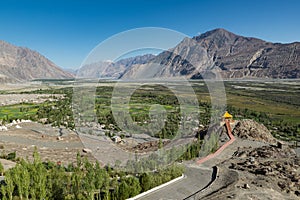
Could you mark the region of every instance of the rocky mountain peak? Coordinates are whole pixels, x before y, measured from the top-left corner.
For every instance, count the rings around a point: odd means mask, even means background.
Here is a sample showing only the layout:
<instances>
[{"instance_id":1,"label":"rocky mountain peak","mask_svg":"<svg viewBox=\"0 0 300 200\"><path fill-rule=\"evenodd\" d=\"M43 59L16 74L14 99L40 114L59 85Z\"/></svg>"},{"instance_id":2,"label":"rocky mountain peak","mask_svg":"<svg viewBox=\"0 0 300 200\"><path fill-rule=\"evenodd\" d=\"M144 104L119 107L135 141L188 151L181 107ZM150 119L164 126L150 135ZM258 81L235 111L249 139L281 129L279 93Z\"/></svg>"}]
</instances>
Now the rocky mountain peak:
<instances>
[{"instance_id":1,"label":"rocky mountain peak","mask_svg":"<svg viewBox=\"0 0 300 200\"><path fill-rule=\"evenodd\" d=\"M216 48L226 48L237 45L241 44L242 45L246 44L246 45L251 43L254 44L260 43L261 44L265 44L266 42L262 40L256 38L250 37L244 37L233 33L221 28L219 28L207 32L193 38L194 39L205 47L208 48L213 46Z\"/></svg>"},{"instance_id":2,"label":"rocky mountain peak","mask_svg":"<svg viewBox=\"0 0 300 200\"><path fill-rule=\"evenodd\" d=\"M222 39L233 40L237 38L238 36L239 38L239 36L233 33L221 28L217 28L217 29L212 30L199 35L199 36L194 37L194 39L198 40L197 41L204 39L213 39L211 38L218 39Z\"/></svg>"}]
</instances>

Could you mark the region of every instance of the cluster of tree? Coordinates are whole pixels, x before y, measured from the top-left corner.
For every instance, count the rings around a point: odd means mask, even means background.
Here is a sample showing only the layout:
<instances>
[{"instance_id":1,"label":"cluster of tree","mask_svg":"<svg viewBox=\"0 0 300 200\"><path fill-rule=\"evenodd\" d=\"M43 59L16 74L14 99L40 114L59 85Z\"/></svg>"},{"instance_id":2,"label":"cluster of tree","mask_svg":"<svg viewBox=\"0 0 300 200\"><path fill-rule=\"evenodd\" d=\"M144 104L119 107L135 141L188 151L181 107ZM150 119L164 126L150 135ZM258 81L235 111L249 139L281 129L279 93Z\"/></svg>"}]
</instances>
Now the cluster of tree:
<instances>
[{"instance_id":1,"label":"cluster of tree","mask_svg":"<svg viewBox=\"0 0 300 200\"><path fill-rule=\"evenodd\" d=\"M46 123L51 124L54 126L60 126L62 125L73 130L75 127L73 116L73 112L71 107L72 101L72 92L69 87L64 89L56 90L55 89L55 93L61 93L65 94L64 98L61 99L57 101L53 102L46 101L46 102L40 105L36 114L36 120L42 119L46 119Z\"/></svg>"},{"instance_id":2,"label":"cluster of tree","mask_svg":"<svg viewBox=\"0 0 300 200\"><path fill-rule=\"evenodd\" d=\"M0 176L3 176L4 174L4 167L0 161Z\"/></svg>"},{"instance_id":3,"label":"cluster of tree","mask_svg":"<svg viewBox=\"0 0 300 200\"><path fill-rule=\"evenodd\" d=\"M63 94L72 93L73 89L72 87L67 87L56 89L48 87L50 88L46 89L41 89L25 91L20 92L20 94ZM56 98L54 95L52 98Z\"/></svg>"},{"instance_id":4,"label":"cluster of tree","mask_svg":"<svg viewBox=\"0 0 300 200\"><path fill-rule=\"evenodd\" d=\"M180 119L179 109L178 108L179 104L177 99L170 90L162 86L147 86L153 88L155 88L149 92L149 90L143 89L143 87L135 91L130 100L130 114L133 121L138 123L142 128L146 129L143 131L147 133L147 124L152 122L149 116L149 109L151 105L155 104L159 104L168 107L167 114L167 120L165 123L164 127L160 132L156 134L156 137L167 138L172 138L177 131ZM99 123L104 124L108 127L112 123L117 131L119 128L115 122L113 115L110 109L110 100L106 98L111 98L112 88L104 87L97 88L96 103L96 112L97 118ZM125 125L127 122L124 111L120 110L119 116L123 116ZM146 124L143 122L147 122Z\"/></svg>"},{"instance_id":5,"label":"cluster of tree","mask_svg":"<svg viewBox=\"0 0 300 200\"><path fill-rule=\"evenodd\" d=\"M133 175L127 176L122 176L119 182L117 189L113 194L113 199L120 200L126 199L135 196L140 193L148 190L167 182L182 175L184 169L180 166L174 164L165 168L156 170L157 171L151 172L147 172L141 173L137 176L131 176Z\"/></svg>"},{"instance_id":6,"label":"cluster of tree","mask_svg":"<svg viewBox=\"0 0 300 200\"><path fill-rule=\"evenodd\" d=\"M181 155L179 159L176 159L180 161L181 160L191 160L195 158L199 157L199 152L200 154L201 147L203 144L203 140L196 140L198 141L194 142L193 143L189 145L185 152Z\"/></svg>"},{"instance_id":7,"label":"cluster of tree","mask_svg":"<svg viewBox=\"0 0 300 200\"><path fill-rule=\"evenodd\" d=\"M297 147L297 143L300 142L300 123L297 124L289 122L286 122L282 120L280 120L278 121L272 122L268 127L271 129L274 136L279 138L280 139L288 141L294 141Z\"/></svg>"},{"instance_id":8,"label":"cluster of tree","mask_svg":"<svg viewBox=\"0 0 300 200\"><path fill-rule=\"evenodd\" d=\"M178 131L180 125L185 126L180 122L188 122L188 116L181 116L180 110L180 106L177 98L170 90L162 86L156 85L158 86L148 86L154 89L152 90L144 89L143 87L135 91L130 100L130 113L132 120L138 123L144 129L144 133L147 133L148 123L152 123L149 116L149 109L151 105L156 104L160 105L165 106L167 112L166 115L166 121L164 121L164 125L161 131L155 134L155 137L166 139L171 139L175 137ZM104 124L105 124L107 128L110 124L114 125L115 130L120 130L116 124L112 113L110 109L110 102L105 98L111 98L112 88L104 87L97 88L96 103L96 113L98 122ZM211 116L211 106L209 102L199 100L199 105L200 109L204 111L200 113L199 119L199 123L206 126L210 123ZM121 109L118 115L121 116L123 115L124 123L126 124L125 114L124 114ZM158 120L163 118L158 116Z\"/></svg>"},{"instance_id":9,"label":"cluster of tree","mask_svg":"<svg viewBox=\"0 0 300 200\"><path fill-rule=\"evenodd\" d=\"M219 146L219 134L216 132L211 132L210 135L206 135L204 140L203 141L203 145L201 147L199 154L200 157L205 156L211 153L213 153L218 150Z\"/></svg>"},{"instance_id":10,"label":"cluster of tree","mask_svg":"<svg viewBox=\"0 0 300 200\"><path fill-rule=\"evenodd\" d=\"M0 199L7 199L53 199L57 200L62 199L93 199L115 199L122 200L136 195L173 179L181 175L183 171L182 168L176 165L172 165L153 172L134 174L114 169L108 166L102 168L98 162L93 163L82 157L78 154L76 164L71 164L67 167L62 166L51 162L42 162L36 150L33 156L33 162L22 160L13 168L5 172L5 183L1 184ZM0 164L0 174L4 171Z\"/></svg>"},{"instance_id":11,"label":"cluster of tree","mask_svg":"<svg viewBox=\"0 0 300 200\"><path fill-rule=\"evenodd\" d=\"M145 157L141 157L137 154L134 155L134 159L131 159L127 161L126 165L121 168L120 169L124 171L128 171L136 173L143 173L149 171L156 171L162 169L169 169L164 166L168 166L172 168L176 168L177 171L178 169L179 174L182 174L184 170L181 166L173 165L178 159L182 155L183 155L187 148L187 146L177 146L176 148L174 147L168 150L161 149L156 152L151 153L149 156Z\"/></svg>"}]
</instances>

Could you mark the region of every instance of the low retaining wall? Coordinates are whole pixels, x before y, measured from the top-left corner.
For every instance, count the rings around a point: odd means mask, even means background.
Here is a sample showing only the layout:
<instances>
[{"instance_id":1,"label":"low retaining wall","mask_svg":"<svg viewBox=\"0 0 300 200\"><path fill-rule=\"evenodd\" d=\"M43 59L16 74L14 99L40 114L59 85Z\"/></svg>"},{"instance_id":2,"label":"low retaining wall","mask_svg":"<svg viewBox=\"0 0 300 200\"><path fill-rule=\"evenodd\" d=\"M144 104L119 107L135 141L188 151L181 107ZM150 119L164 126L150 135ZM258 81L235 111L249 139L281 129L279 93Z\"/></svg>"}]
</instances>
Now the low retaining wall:
<instances>
[{"instance_id":1,"label":"low retaining wall","mask_svg":"<svg viewBox=\"0 0 300 200\"><path fill-rule=\"evenodd\" d=\"M182 176L176 178L170 181L158 186L153 188L138 195L128 199L126 200L135 200L142 197L146 195L162 188L173 183L182 179L185 177L183 173Z\"/></svg>"}]
</instances>

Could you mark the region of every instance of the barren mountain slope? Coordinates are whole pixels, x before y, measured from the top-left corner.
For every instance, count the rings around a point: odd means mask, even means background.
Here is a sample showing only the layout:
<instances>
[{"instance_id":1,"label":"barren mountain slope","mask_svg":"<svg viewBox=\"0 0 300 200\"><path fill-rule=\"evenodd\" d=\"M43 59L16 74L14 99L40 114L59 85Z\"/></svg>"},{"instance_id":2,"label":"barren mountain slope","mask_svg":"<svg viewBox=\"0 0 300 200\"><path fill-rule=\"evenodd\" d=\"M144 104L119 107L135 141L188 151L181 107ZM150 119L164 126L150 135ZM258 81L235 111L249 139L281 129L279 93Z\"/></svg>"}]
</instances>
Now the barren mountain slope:
<instances>
[{"instance_id":1,"label":"barren mountain slope","mask_svg":"<svg viewBox=\"0 0 300 200\"><path fill-rule=\"evenodd\" d=\"M55 79L66 78L72 78L73 76L69 73L65 72L52 62L37 52L27 48L19 47L12 45L3 41L0 41L0 82L21 82L30 80L34 79L51 78Z\"/></svg>"},{"instance_id":2,"label":"barren mountain slope","mask_svg":"<svg viewBox=\"0 0 300 200\"><path fill-rule=\"evenodd\" d=\"M192 38L186 38L175 47L158 55L147 64L131 66L121 78L136 78L137 74L150 76L148 72L150 67L154 68L151 77L169 77L184 76L187 78L197 79L207 75L206 73L214 69L218 70L224 78L300 78L300 43L297 42L288 44L272 43L254 38L240 36L222 29L216 29ZM155 62L156 65L150 64Z\"/></svg>"}]
</instances>

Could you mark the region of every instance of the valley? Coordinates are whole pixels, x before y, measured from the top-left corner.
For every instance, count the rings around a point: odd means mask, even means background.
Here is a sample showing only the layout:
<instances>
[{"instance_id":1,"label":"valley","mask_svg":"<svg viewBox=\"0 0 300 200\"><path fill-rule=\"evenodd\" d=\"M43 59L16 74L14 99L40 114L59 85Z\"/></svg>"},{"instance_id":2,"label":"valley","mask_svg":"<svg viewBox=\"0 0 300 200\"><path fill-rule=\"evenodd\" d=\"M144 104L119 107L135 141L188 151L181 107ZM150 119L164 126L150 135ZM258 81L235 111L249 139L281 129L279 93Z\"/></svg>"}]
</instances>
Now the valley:
<instances>
[{"instance_id":1,"label":"valley","mask_svg":"<svg viewBox=\"0 0 300 200\"><path fill-rule=\"evenodd\" d=\"M0 8L1 29L0 34L0 200L209 200L300 200L300 1L294 0L284 1L280 0L264 1L255 0L231 1L222 0L214 1L177 0L153 1L86 1L82 0L70 1L46 0L40 1L2 1Z\"/></svg>"},{"instance_id":2,"label":"valley","mask_svg":"<svg viewBox=\"0 0 300 200\"><path fill-rule=\"evenodd\" d=\"M131 97L129 104L129 113L135 123L143 130L145 134L133 134L120 129L112 116L110 104L115 81L107 81L96 83L87 82L77 86L71 81L64 82L44 80L38 85L34 82L34 89L30 90L15 86L1 91L5 100L0 108L0 117L2 121L2 126L0 146L1 157L18 163L24 159L28 162L36 162L32 156L37 151L44 166L55 165L63 166L66 171L75 170L78 165L78 155L92 163L97 162L107 170L111 165L113 172L106 171L112 176L105 186L120 188L120 183L116 185L113 174L117 173L119 178L127 176L132 176L138 179L145 173L152 174L152 170L158 169L162 170L171 163L183 163L187 171L187 178L166 187L166 191L175 191L177 187L182 188L177 191L186 191L179 194L173 192L174 196L178 195L182 198L190 195L207 196L212 199L223 190L216 189L225 185L217 179L210 190L218 190L219 193L214 194L198 192L209 183L210 173L203 173L214 166L218 166L224 176L231 170L238 170L239 177L246 177L255 180L252 175L242 171L229 162L237 163L241 161L233 155L239 154L239 147L252 151L263 146L271 145L264 139L267 132L278 140L282 140L291 148L295 148L299 145L300 131L299 123L300 113L298 102L300 87L298 80L271 80L267 82L239 80L224 82L226 92L227 110L234 116L235 126L233 133L238 140L228 146L221 155L197 166L196 161L200 158L220 148L228 139L221 129L207 138L205 136L207 129L210 125L210 96L204 81L190 81L199 102L200 115L198 119L200 125L189 135L176 139L176 134L182 125L180 121L179 103L177 99L168 88L157 85L144 85L135 91ZM74 91L74 87L96 88L94 99L96 122L90 121L85 122L79 126L74 119L72 96ZM151 123L151 119L148 114L152 104L161 104L166 111L166 120L164 128L155 135L147 135L146 125ZM247 195L254 195L255 190L261 182L254 182L250 184L243 178L238 180L234 194L233 192L225 194L234 198L240 198L240 190L246 182L251 187ZM203 172L199 187L192 188L189 184L183 184L187 181L192 184L198 184L196 179L190 180L198 170ZM294 185L292 189L291 197L298 194L298 185ZM253 122L248 122L238 128L238 122L250 118ZM288 190L277 188L278 196L285 195ZM172 88L182 88L180 81L168 86ZM130 88L134 84L124 82L120 85L125 88ZM12 167L11 163L2 162L5 170ZM99 196L122 195L118 193L104 193ZM162 148L166 152L161 155L157 154ZM167 163L161 162L161 156L168 160ZM130 173L134 171L140 175L136 176ZM274 186L266 186L265 191L269 189ZM164 187L157 192L165 192ZM150 193L149 198L157 198ZM160 193L155 192L152 194L161 196ZM53 173L51 166L48 173ZM263 124L266 128L254 123ZM248 169L248 163L243 166ZM218 119L221 120L222 112ZM257 137L254 141L252 137Z\"/></svg>"}]
</instances>

